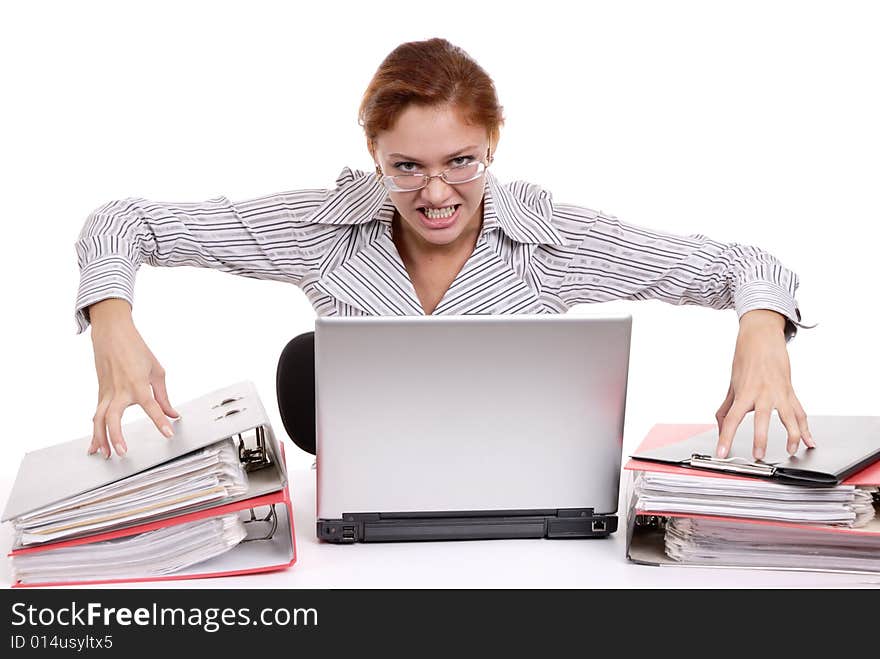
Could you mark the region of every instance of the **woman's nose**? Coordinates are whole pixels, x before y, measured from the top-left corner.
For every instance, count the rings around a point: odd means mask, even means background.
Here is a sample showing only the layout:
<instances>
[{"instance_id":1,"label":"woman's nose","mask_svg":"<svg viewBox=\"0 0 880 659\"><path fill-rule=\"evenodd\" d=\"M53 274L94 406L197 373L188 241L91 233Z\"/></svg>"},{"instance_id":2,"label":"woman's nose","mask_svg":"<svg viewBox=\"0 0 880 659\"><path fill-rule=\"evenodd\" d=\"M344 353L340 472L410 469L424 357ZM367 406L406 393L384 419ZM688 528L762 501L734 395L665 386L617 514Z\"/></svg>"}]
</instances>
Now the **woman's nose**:
<instances>
[{"instance_id":1,"label":"woman's nose","mask_svg":"<svg viewBox=\"0 0 880 659\"><path fill-rule=\"evenodd\" d=\"M431 205L435 207L448 198L452 187L439 176L429 180L424 190L424 195Z\"/></svg>"}]
</instances>

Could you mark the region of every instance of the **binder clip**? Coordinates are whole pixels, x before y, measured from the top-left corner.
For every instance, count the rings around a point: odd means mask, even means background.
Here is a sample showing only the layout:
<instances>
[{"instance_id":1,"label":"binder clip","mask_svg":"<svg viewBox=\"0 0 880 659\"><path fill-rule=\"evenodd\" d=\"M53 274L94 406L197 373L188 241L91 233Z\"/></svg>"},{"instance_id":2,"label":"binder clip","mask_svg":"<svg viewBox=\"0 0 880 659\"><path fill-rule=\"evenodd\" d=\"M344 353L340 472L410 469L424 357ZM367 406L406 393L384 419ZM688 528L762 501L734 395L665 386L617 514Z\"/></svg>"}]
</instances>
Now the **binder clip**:
<instances>
[{"instance_id":1,"label":"binder clip","mask_svg":"<svg viewBox=\"0 0 880 659\"><path fill-rule=\"evenodd\" d=\"M760 462L754 462L738 457L720 458L707 455L694 453L689 460L684 461L692 467L752 475L763 476L773 476L776 472L776 466Z\"/></svg>"}]
</instances>

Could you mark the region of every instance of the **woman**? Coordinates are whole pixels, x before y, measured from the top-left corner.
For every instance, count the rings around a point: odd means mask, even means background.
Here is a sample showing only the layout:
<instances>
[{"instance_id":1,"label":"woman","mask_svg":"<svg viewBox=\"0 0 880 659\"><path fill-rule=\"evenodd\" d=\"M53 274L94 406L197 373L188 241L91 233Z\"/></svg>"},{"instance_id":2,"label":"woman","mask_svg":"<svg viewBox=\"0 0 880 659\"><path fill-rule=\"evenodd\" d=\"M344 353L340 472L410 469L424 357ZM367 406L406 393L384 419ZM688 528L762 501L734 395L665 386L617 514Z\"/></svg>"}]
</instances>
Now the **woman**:
<instances>
[{"instance_id":1,"label":"woman","mask_svg":"<svg viewBox=\"0 0 880 659\"><path fill-rule=\"evenodd\" d=\"M771 410L776 409L788 432L787 450L794 454L801 441L813 447L806 416L792 388L786 344L800 319L794 298L798 278L767 253L753 247L715 242L702 236L680 237L627 225L610 216L581 207L552 203L550 193L521 181L503 186L489 171L504 119L491 79L468 55L443 39L399 45L382 63L365 93L359 112L376 175L345 168L332 189L292 191L236 203L222 197L201 203L164 204L133 198L108 203L90 214L76 245L82 277L76 308L79 332L91 324L100 395L89 453L126 453L120 418L127 405L139 404L165 436L173 435L167 417L178 417L167 397L164 371L132 323L131 308L135 271L141 264L210 267L250 277L291 282L303 289L319 315L562 313L574 304L619 299L654 299L737 310L740 322L729 391L717 414L720 456L725 456L744 414L755 409L754 457L763 458Z\"/></svg>"}]
</instances>

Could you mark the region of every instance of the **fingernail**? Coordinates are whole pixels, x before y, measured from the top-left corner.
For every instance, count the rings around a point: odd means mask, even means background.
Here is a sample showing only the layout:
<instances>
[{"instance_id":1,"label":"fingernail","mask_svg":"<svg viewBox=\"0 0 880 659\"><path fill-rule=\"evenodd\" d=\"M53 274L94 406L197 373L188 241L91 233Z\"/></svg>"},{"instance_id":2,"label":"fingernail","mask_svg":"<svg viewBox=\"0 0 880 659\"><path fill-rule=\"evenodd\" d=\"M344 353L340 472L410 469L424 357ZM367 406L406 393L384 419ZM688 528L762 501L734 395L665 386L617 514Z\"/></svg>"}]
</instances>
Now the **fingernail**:
<instances>
[{"instance_id":1,"label":"fingernail","mask_svg":"<svg viewBox=\"0 0 880 659\"><path fill-rule=\"evenodd\" d=\"M787 445L787 450L789 454L793 455L796 453L798 444L794 443L792 443Z\"/></svg>"},{"instance_id":2,"label":"fingernail","mask_svg":"<svg viewBox=\"0 0 880 659\"><path fill-rule=\"evenodd\" d=\"M161 431L167 438L171 438L173 436L173 432L170 426L166 425L162 427Z\"/></svg>"},{"instance_id":3,"label":"fingernail","mask_svg":"<svg viewBox=\"0 0 880 659\"><path fill-rule=\"evenodd\" d=\"M98 450L94 447L89 447L88 451L88 455L94 455L97 451Z\"/></svg>"},{"instance_id":4,"label":"fingernail","mask_svg":"<svg viewBox=\"0 0 880 659\"><path fill-rule=\"evenodd\" d=\"M123 456L127 453L127 449L123 446L119 446L118 448L117 446L117 452L119 456Z\"/></svg>"},{"instance_id":5,"label":"fingernail","mask_svg":"<svg viewBox=\"0 0 880 659\"><path fill-rule=\"evenodd\" d=\"M728 451L726 446L719 446L717 450L717 455L722 458L726 457Z\"/></svg>"},{"instance_id":6,"label":"fingernail","mask_svg":"<svg viewBox=\"0 0 880 659\"><path fill-rule=\"evenodd\" d=\"M809 433L804 436L805 442L809 448L815 448L816 444L811 435Z\"/></svg>"},{"instance_id":7,"label":"fingernail","mask_svg":"<svg viewBox=\"0 0 880 659\"><path fill-rule=\"evenodd\" d=\"M757 460L761 460L765 456L765 452L763 448L758 447L754 451L754 458Z\"/></svg>"},{"instance_id":8,"label":"fingernail","mask_svg":"<svg viewBox=\"0 0 880 659\"><path fill-rule=\"evenodd\" d=\"M101 451L102 456L107 460L110 456L110 452L108 448L106 448L102 447L100 451Z\"/></svg>"}]
</instances>

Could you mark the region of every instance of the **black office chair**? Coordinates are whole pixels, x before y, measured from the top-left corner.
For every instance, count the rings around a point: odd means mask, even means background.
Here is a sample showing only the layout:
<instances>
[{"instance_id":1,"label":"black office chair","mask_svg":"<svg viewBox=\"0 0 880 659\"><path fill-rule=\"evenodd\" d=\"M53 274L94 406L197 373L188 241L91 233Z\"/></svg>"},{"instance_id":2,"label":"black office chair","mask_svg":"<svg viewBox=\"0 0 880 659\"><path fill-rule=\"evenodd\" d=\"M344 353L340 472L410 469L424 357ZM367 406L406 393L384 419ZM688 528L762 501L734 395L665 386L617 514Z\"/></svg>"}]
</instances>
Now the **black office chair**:
<instances>
[{"instance_id":1,"label":"black office chair","mask_svg":"<svg viewBox=\"0 0 880 659\"><path fill-rule=\"evenodd\" d=\"M295 445L310 454L316 455L315 381L314 332L306 332L290 340L283 350L279 359L276 374L276 391L280 416L285 430Z\"/></svg>"}]
</instances>

